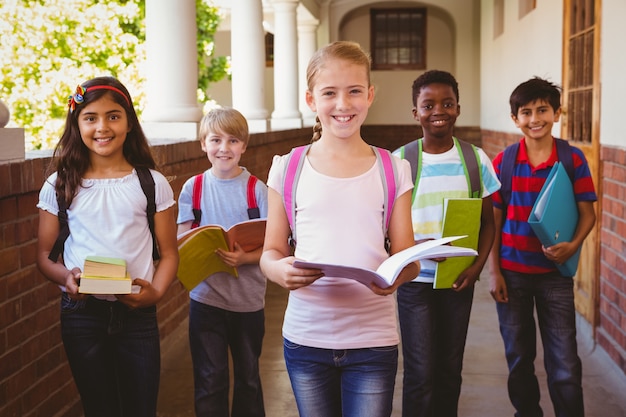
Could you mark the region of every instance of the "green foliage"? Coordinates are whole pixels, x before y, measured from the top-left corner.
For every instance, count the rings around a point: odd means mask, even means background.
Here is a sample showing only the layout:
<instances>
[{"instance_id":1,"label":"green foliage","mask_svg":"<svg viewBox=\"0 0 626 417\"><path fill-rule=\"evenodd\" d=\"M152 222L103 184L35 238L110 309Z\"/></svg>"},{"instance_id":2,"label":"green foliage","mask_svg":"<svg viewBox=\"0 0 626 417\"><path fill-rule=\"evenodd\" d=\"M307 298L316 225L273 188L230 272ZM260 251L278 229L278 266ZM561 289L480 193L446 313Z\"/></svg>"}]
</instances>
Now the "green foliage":
<instances>
[{"instance_id":1,"label":"green foliage","mask_svg":"<svg viewBox=\"0 0 626 417\"><path fill-rule=\"evenodd\" d=\"M120 79L128 87L139 114L144 106L145 64L145 0L2 0L0 4L0 96L12 112L10 125L26 128L26 149L51 149L60 137L67 108L67 99L79 83L96 76L111 75ZM226 57L213 57L214 37L220 18L218 9L210 4L210 0L196 0L198 32L199 84L199 101L204 102L208 100L204 93L210 84L227 76L229 62Z\"/></svg>"}]
</instances>

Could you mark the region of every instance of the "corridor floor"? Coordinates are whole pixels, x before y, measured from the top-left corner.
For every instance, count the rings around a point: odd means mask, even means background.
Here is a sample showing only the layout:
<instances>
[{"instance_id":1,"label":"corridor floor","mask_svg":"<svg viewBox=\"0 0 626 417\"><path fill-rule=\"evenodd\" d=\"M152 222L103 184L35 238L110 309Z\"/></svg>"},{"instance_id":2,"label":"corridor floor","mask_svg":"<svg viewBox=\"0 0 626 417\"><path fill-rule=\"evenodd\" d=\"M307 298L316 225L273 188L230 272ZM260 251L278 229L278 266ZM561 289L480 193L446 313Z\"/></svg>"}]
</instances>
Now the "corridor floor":
<instances>
[{"instance_id":1,"label":"corridor floor","mask_svg":"<svg viewBox=\"0 0 626 417\"><path fill-rule=\"evenodd\" d=\"M513 416L514 411L509 402L506 389L506 366L502 341L499 334L495 306L488 292L486 278L477 284L464 361L463 382L459 411L460 417L498 417ZM281 326L287 298L287 291L272 283L268 283L266 303L266 335L260 364L267 417L294 417L298 416L282 354ZM583 362L583 382L586 417L626 417L626 377L613 366L605 352L594 348L582 322L579 328L579 354ZM193 416L193 392L192 367L187 338L187 320L166 341L163 347L161 385L158 406L158 417L184 417ZM540 345L536 365L542 391L542 407L546 417L555 417L548 395ZM393 417L401 416L402 364L401 357L396 382Z\"/></svg>"}]
</instances>

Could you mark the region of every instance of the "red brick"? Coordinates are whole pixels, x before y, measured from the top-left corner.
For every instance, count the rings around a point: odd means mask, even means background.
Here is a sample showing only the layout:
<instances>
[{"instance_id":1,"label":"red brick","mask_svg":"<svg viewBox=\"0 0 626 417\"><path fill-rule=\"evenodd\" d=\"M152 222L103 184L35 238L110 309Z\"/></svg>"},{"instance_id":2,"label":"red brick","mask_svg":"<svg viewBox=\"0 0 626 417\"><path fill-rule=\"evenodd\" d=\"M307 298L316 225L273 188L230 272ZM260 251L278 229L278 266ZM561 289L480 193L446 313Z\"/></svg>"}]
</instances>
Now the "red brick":
<instances>
[{"instance_id":1,"label":"red brick","mask_svg":"<svg viewBox=\"0 0 626 417\"><path fill-rule=\"evenodd\" d=\"M20 318L22 313L20 299L14 298L1 304L0 305L0 329L4 329L16 321Z\"/></svg>"},{"instance_id":2,"label":"red brick","mask_svg":"<svg viewBox=\"0 0 626 417\"><path fill-rule=\"evenodd\" d=\"M0 277L7 274L17 270L19 267L19 252L17 247L11 247L0 250Z\"/></svg>"},{"instance_id":3,"label":"red brick","mask_svg":"<svg viewBox=\"0 0 626 417\"><path fill-rule=\"evenodd\" d=\"M11 172L10 168L10 164L4 163L0 163L0 178L2 178L2 181L0 181L0 199L3 199L4 197L12 195L11 188L10 178L11 178L10 172Z\"/></svg>"}]
</instances>

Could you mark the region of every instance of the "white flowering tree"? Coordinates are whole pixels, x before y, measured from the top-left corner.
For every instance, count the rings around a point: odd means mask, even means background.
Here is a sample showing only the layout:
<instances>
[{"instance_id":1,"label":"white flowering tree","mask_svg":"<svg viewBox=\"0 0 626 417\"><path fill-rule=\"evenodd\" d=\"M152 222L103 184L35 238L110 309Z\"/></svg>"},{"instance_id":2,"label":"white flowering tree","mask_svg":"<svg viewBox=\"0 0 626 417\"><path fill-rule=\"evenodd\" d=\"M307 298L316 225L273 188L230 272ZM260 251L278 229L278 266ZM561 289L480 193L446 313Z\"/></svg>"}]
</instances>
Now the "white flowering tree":
<instances>
[{"instance_id":1,"label":"white flowering tree","mask_svg":"<svg viewBox=\"0 0 626 417\"><path fill-rule=\"evenodd\" d=\"M2 0L0 4L0 96L12 112L9 126L25 127L27 150L53 148L62 130L67 108L67 96L75 90L77 84L96 76L111 75L121 80L129 90L139 112L144 106L145 62L145 0ZM203 102L208 100L204 93L209 84L226 76L229 68L226 57L213 57L213 37L219 22L218 10L207 0L197 0L199 75L199 100Z\"/></svg>"}]
</instances>

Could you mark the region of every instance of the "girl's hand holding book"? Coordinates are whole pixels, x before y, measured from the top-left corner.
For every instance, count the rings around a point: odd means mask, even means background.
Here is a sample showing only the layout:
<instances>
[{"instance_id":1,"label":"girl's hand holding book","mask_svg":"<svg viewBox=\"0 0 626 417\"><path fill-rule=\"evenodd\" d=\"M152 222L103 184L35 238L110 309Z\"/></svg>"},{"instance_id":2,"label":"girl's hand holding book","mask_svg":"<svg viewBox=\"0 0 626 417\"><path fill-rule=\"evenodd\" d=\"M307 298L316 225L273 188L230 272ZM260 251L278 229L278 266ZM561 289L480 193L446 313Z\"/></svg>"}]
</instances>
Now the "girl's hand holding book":
<instances>
[{"instance_id":1,"label":"girl's hand holding book","mask_svg":"<svg viewBox=\"0 0 626 417\"><path fill-rule=\"evenodd\" d=\"M421 265L419 261L418 261L407 264L403 269L390 287L384 288L379 287L373 282L370 287L373 292L379 295L383 295L384 296L392 294L396 291L399 286L414 279L418 276L421 269Z\"/></svg>"},{"instance_id":2,"label":"girl's hand holding book","mask_svg":"<svg viewBox=\"0 0 626 417\"><path fill-rule=\"evenodd\" d=\"M320 270L314 269L306 269L293 267L294 256L282 258L276 265L280 270L280 279L277 283L287 289L292 290L307 286L311 284L324 275Z\"/></svg>"}]
</instances>

